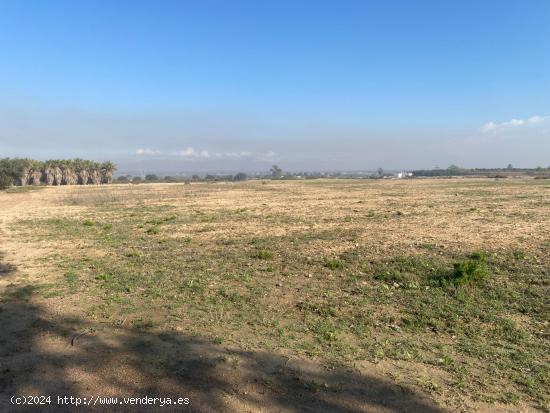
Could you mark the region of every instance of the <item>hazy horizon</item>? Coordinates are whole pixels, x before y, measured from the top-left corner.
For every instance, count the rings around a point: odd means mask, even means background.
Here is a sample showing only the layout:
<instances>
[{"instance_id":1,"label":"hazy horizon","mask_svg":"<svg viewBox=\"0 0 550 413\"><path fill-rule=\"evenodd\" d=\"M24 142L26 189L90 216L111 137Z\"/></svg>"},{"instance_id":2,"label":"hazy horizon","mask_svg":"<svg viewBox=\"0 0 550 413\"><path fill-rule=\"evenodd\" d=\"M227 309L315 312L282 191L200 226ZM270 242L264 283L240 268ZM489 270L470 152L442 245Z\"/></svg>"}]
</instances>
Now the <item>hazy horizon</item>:
<instances>
[{"instance_id":1,"label":"hazy horizon","mask_svg":"<svg viewBox=\"0 0 550 413\"><path fill-rule=\"evenodd\" d=\"M30 157L40 159L76 157L115 161L122 169L202 171L265 171L274 163L286 170L325 170L424 169L455 164L465 167L550 166L550 29L546 21L550 8L548 2L463 2L452 4L433 1L410 2L285 2L261 3L241 1L230 5L223 2L87 2L1 2L0 8L0 157Z\"/></svg>"}]
</instances>

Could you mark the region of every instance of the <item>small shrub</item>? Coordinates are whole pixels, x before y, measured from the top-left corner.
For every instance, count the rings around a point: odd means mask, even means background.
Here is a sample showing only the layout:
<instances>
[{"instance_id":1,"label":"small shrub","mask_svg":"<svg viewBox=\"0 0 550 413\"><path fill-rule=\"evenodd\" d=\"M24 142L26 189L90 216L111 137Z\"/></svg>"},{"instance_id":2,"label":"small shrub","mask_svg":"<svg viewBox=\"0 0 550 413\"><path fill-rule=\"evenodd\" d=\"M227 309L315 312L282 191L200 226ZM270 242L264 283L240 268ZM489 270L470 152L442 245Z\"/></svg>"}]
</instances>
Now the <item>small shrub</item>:
<instances>
[{"instance_id":1,"label":"small shrub","mask_svg":"<svg viewBox=\"0 0 550 413\"><path fill-rule=\"evenodd\" d=\"M487 257L486 253L483 251L477 251L470 254L470 257L472 260L485 261Z\"/></svg>"},{"instance_id":2,"label":"small shrub","mask_svg":"<svg viewBox=\"0 0 550 413\"><path fill-rule=\"evenodd\" d=\"M522 251L517 250L513 252L514 259L519 260L524 260L526 258L524 252Z\"/></svg>"},{"instance_id":3,"label":"small shrub","mask_svg":"<svg viewBox=\"0 0 550 413\"><path fill-rule=\"evenodd\" d=\"M86 226L90 227L94 225L94 222L90 220L85 220L83 223L84 226Z\"/></svg>"},{"instance_id":4,"label":"small shrub","mask_svg":"<svg viewBox=\"0 0 550 413\"><path fill-rule=\"evenodd\" d=\"M258 250L255 255L256 258L264 260L268 260L273 258L273 255L271 251L267 250Z\"/></svg>"},{"instance_id":5,"label":"small shrub","mask_svg":"<svg viewBox=\"0 0 550 413\"><path fill-rule=\"evenodd\" d=\"M77 282L79 278L77 273L73 271L70 271L65 274L65 278L68 283L75 283Z\"/></svg>"},{"instance_id":6,"label":"small shrub","mask_svg":"<svg viewBox=\"0 0 550 413\"><path fill-rule=\"evenodd\" d=\"M384 271L379 272L374 275L374 279L381 281L390 282L402 281L402 279L398 276L401 275L397 272L393 270L389 269Z\"/></svg>"},{"instance_id":7,"label":"small shrub","mask_svg":"<svg viewBox=\"0 0 550 413\"><path fill-rule=\"evenodd\" d=\"M105 273L101 273L95 276L95 280L106 282L108 282L112 280L113 279L113 275L111 274Z\"/></svg>"},{"instance_id":8,"label":"small shrub","mask_svg":"<svg viewBox=\"0 0 550 413\"><path fill-rule=\"evenodd\" d=\"M158 227L152 227L148 228L145 232L148 234L158 234L159 232L159 231Z\"/></svg>"},{"instance_id":9,"label":"small shrub","mask_svg":"<svg viewBox=\"0 0 550 413\"><path fill-rule=\"evenodd\" d=\"M486 262L486 254L483 252L475 252L469 255L469 259L464 261L455 262L451 271L442 271L429 278L431 281L433 286L438 286L443 287L451 285L457 286L466 285L480 285L486 279L489 274L489 269Z\"/></svg>"},{"instance_id":10,"label":"small shrub","mask_svg":"<svg viewBox=\"0 0 550 413\"><path fill-rule=\"evenodd\" d=\"M471 260L467 261L459 262L453 264L453 268L454 268L451 280L453 284L460 285L475 285L479 284L485 280L488 274L488 268L483 260Z\"/></svg>"},{"instance_id":11,"label":"small shrub","mask_svg":"<svg viewBox=\"0 0 550 413\"><path fill-rule=\"evenodd\" d=\"M139 318L131 322L132 323L134 328L140 330L146 330L151 329L155 326L155 322L151 319L147 319Z\"/></svg>"},{"instance_id":12,"label":"small shrub","mask_svg":"<svg viewBox=\"0 0 550 413\"><path fill-rule=\"evenodd\" d=\"M306 389L314 393L317 393L322 387L322 385L314 380L311 380L306 382L305 381L304 385Z\"/></svg>"},{"instance_id":13,"label":"small shrub","mask_svg":"<svg viewBox=\"0 0 550 413\"><path fill-rule=\"evenodd\" d=\"M344 264L341 260L337 259L333 259L327 258L325 257L323 260L323 265L328 268L333 270L336 269L340 269L344 268Z\"/></svg>"}]
</instances>

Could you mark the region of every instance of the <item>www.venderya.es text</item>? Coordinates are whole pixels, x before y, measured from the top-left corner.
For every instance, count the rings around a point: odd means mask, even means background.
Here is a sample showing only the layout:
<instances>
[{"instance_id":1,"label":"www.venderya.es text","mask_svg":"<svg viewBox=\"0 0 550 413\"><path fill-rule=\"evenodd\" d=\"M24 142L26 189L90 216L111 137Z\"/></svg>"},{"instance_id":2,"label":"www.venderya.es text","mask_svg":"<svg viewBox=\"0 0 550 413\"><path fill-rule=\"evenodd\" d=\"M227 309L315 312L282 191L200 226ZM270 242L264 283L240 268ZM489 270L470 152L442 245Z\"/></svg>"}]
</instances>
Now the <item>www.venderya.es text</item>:
<instances>
[{"instance_id":1,"label":"www.venderya.es text","mask_svg":"<svg viewBox=\"0 0 550 413\"><path fill-rule=\"evenodd\" d=\"M63 396L58 395L56 396L47 395L37 396L23 396L13 395L10 400L13 405L69 405L78 406L123 405L148 405L162 407L179 405L184 406L190 404L190 399L186 397L151 397L147 396L139 397L126 397L96 396L92 395L87 397Z\"/></svg>"}]
</instances>

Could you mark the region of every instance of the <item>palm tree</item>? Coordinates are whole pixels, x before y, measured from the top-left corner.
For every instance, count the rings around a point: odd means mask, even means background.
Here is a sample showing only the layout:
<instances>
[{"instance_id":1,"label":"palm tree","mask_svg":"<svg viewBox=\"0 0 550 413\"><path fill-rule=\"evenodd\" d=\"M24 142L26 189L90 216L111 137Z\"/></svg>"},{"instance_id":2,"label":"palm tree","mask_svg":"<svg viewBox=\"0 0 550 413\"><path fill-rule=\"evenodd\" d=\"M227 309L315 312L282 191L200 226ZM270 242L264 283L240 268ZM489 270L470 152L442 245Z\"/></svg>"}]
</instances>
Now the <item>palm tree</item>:
<instances>
[{"instance_id":1,"label":"palm tree","mask_svg":"<svg viewBox=\"0 0 550 413\"><path fill-rule=\"evenodd\" d=\"M43 163L39 161L32 160L30 163L31 166L28 173L28 183L29 183L36 186L41 184L42 179L42 175Z\"/></svg>"},{"instance_id":2,"label":"palm tree","mask_svg":"<svg viewBox=\"0 0 550 413\"><path fill-rule=\"evenodd\" d=\"M62 161L58 160L52 160L51 162L50 160L52 167L52 173L54 178L53 185L61 185L62 183L63 178L63 174L61 166L62 166Z\"/></svg>"},{"instance_id":3,"label":"palm tree","mask_svg":"<svg viewBox=\"0 0 550 413\"><path fill-rule=\"evenodd\" d=\"M49 186L53 185L55 181L54 170L54 162L56 161L49 160L44 162L43 167L43 180L45 184Z\"/></svg>"},{"instance_id":4,"label":"palm tree","mask_svg":"<svg viewBox=\"0 0 550 413\"><path fill-rule=\"evenodd\" d=\"M113 174L117 169L116 165L113 162L109 161L105 161L100 165L101 179L103 183L112 184Z\"/></svg>"},{"instance_id":5,"label":"palm tree","mask_svg":"<svg viewBox=\"0 0 550 413\"><path fill-rule=\"evenodd\" d=\"M0 159L0 173L4 187L12 184L24 186L25 185L38 185L42 184L51 185L72 185L79 184L84 185L91 184L98 185L102 183L112 183L113 171L116 171L116 166L112 161L108 161L101 163L82 159L48 160L44 162L33 160L26 158Z\"/></svg>"},{"instance_id":6,"label":"palm tree","mask_svg":"<svg viewBox=\"0 0 550 413\"><path fill-rule=\"evenodd\" d=\"M99 163L95 162L91 161L93 162L90 162L89 179L89 183L96 185L102 184L101 183L101 166Z\"/></svg>"},{"instance_id":7,"label":"palm tree","mask_svg":"<svg viewBox=\"0 0 550 413\"><path fill-rule=\"evenodd\" d=\"M75 158L77 159L74 159L74 171L76 172L77 178L77 183L80 185L88 185L89 171L88 167L89 169L88 161L79 158Z\"/></svg>"},{"instance_id":8,"label":"palm tree","mask_svg":"<svg viewBox=\"0 0 550 413\"><path fill-rule=\"evenodd\" d=\"M60 167L62 171L62 184L67 185L74 185L78 183L78 177L75 171L75 160L62 160L60 163Z\"/></svg>"}]
</instances>

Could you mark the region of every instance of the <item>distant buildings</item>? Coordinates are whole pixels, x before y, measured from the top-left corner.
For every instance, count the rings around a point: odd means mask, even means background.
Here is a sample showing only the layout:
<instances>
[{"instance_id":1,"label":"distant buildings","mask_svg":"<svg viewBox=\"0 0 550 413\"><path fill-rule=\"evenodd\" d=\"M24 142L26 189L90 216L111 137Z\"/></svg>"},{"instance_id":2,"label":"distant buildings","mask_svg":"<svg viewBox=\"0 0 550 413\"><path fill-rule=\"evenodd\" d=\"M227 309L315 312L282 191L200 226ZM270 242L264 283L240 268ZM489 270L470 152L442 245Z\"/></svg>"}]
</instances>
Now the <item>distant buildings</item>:
<instances>
[{"instance_id":1,"label":"distant buildings","mask_svg":"<svg viewBox=\"0 0 550 413\"><path fill-rule=\"evenodd\" d=\"M401 171L403 172L397 172L395 175L396 178L399 179L411 177L413 176L413 173L411 172L405 172Z\"/></svg>"}]
</instances>

